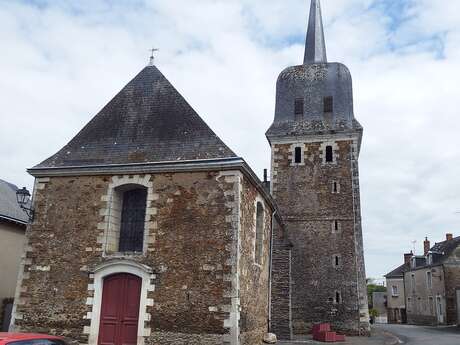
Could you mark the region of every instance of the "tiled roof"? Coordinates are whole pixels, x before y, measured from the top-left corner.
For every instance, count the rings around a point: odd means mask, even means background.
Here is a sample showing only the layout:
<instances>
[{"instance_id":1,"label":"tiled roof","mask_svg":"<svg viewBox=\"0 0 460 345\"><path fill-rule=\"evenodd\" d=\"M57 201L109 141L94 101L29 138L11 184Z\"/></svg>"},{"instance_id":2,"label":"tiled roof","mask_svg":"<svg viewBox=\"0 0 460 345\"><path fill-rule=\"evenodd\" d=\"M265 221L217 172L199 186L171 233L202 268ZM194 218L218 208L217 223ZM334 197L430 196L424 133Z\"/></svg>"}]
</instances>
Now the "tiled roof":
<instances>
[{"instance_id":1,"label":"tiled roof","mask_svg":"<svg viewBox=\"0 0 460 345\"><path fill-rule=\"evenodd\" d=\"M435 264L444 261L460 244L460 236L456 237L451 240L440 242L435 244L429 251L436 255L433 255L433 260Z\"/></svg>"},{"instance_id":2,"label":"tiled roof","mask_svg":"<svg viewBox=\"0 0 460 345\"><path fill-rule=\"evenodd\" d=\"M28 218L24 211L20 207L17 202L16 194L17 186L0 179L0 220L6 220L13 221L24 224L28 223Z\"/></svg>"},{"instance_id":3,"label":"tiled roof","mask_svg":"<svg viewBox=\"0 0 460 345\"><path fill-rule=\"evenodd\" d=\"M236 158L236 155L217 136L164 76L155 66L147 66L115 96L70 142L57 153L32 169L76 167L85 166L103 166L110 165L179 161Z\"/></svg>"},{"instance_id":4,"label":"tiled roof","mask_svg":"<svg viewBox=\"0 0 460 345\"><path fill-rule=\"evenodd\" d=\"M386 278L401 278L403 277L405 272L409 270L409 263L405 263L403 264L392 271L385 275Z\"/></svg>"}]
</instances>

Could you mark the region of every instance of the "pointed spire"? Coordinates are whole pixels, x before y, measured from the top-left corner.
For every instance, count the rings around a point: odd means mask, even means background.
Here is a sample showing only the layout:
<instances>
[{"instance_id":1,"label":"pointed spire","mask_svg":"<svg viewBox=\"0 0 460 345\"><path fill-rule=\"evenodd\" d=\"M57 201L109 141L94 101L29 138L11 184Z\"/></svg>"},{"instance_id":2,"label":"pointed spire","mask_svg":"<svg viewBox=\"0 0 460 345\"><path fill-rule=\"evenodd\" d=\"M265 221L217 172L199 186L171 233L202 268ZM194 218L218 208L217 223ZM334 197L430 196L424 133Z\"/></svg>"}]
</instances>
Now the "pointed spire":
<instances>
[{"instance_id":1,"label":"pointed spire","mask_svg":"<svg viewBox=\"0 0 460 345\"><path fill-rule=\"evenodd\" d=\"M304 64L312 63L316 63L327 62L326 50L323 26L322 20L320 0L311 0L311 4L308 28L307 32L305 52Z\"/></svg>"}]
</instances>

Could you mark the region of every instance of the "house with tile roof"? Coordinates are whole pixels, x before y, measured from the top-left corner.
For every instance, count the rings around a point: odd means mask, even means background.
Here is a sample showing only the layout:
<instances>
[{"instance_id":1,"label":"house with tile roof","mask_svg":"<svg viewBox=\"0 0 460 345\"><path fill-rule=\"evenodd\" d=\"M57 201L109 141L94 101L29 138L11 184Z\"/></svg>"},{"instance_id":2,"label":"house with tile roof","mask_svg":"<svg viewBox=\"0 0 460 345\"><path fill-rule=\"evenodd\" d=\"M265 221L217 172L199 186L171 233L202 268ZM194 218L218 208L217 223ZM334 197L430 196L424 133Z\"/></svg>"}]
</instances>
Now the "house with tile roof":
<instances>
[{"instance_id":1,"label":"house with tile roof","mask_svg":"<svg viewBox=\"0 0 460 345\"><path fill-rule=\"evenodd\" d=\"M404 273L410 268L410 261L414 253L411 252L404 255L404 263L385 275L387 290L387 319L388 323L406 323L407 321L404 282Z\"/></svg>"},{"instance_id":2,"label":"house with tile roof","mask_svg":"<svg viewBox=\"0 0 460 345\"><path fill-rule=\"evenodd\" d=\"M429 325L460 325L460 237L455 237L451 234L447 234L445 241L440 242L431 247L427 238L424 243L424 255L416 256L411 257L410 262L408 267L404 269L404 280L407 316L407 322L410 324Z\"/></svg>"},{"instance_id":3,"label":"house with tile roof","mask_svg":"<svg viewBox=\"0 0 460 345\"><path fill-rule=\"evenodd\" d=\"M16 287L20 261L23 250L26 226L28 222L28 217L19 206L16 200L16 192L18 188L14 185L10 183L0 179L0 275L2 279L0 281L0 330L4 331L8 329L13 299Z\"/></svg>"}]
</instances>

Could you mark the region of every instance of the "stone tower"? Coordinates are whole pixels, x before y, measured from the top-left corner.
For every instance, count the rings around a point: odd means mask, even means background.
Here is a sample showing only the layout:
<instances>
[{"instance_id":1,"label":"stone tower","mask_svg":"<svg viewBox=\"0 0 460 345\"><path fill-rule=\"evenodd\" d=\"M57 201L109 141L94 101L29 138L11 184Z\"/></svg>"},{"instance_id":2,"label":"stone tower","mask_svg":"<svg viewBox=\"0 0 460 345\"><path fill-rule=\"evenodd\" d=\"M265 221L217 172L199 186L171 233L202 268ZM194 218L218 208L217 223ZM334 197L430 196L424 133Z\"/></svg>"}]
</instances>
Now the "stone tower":
<instances>
[{"instance_id":1,"label":"stone tower","mask_svg":"<svg viewBox=\"0 0 460 345\"><path fill-rule=\"evenodd\" d=\"M351 334L365 334L369 332L368 314L361 220L358 163L363 129L354 116L353 107L352 80L349 70L342 64L327 61L320 5L320 0L312 0L308 28L304 61L302 65L289 67L280 74L277 83L275 119L267 134L272 154L272 178L271 189L287 227L289 238L293 245L291 261L291 299L292 327L294 333L308 332L314 322L330 322L336 330L341 330Z\"/></svg>"}]
</instances>

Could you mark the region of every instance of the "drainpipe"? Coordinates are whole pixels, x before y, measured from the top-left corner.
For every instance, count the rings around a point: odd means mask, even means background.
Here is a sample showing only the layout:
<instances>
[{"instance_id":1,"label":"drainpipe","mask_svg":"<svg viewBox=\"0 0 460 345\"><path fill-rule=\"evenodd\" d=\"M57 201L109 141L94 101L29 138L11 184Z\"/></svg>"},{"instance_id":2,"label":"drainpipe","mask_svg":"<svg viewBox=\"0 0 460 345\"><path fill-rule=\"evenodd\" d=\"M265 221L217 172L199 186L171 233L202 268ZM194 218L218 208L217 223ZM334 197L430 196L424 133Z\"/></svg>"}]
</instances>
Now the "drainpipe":
<instances>
[{"instance_id":1,"label":"drainpipe","mask_svg":"<svg viewBox=\"0 0 460 345\"><path fill-rule=\"evenodd\" d=\"M269 263L269 273L268 290L269 288L268 295L268 333L272 332L271 331L271 314L272 310L271 303L272 281L272 268L273 246L273 240L274 224L276 212L276 210L272 212L271 227L270 242Z\"/></svg>"}]
</instances>

